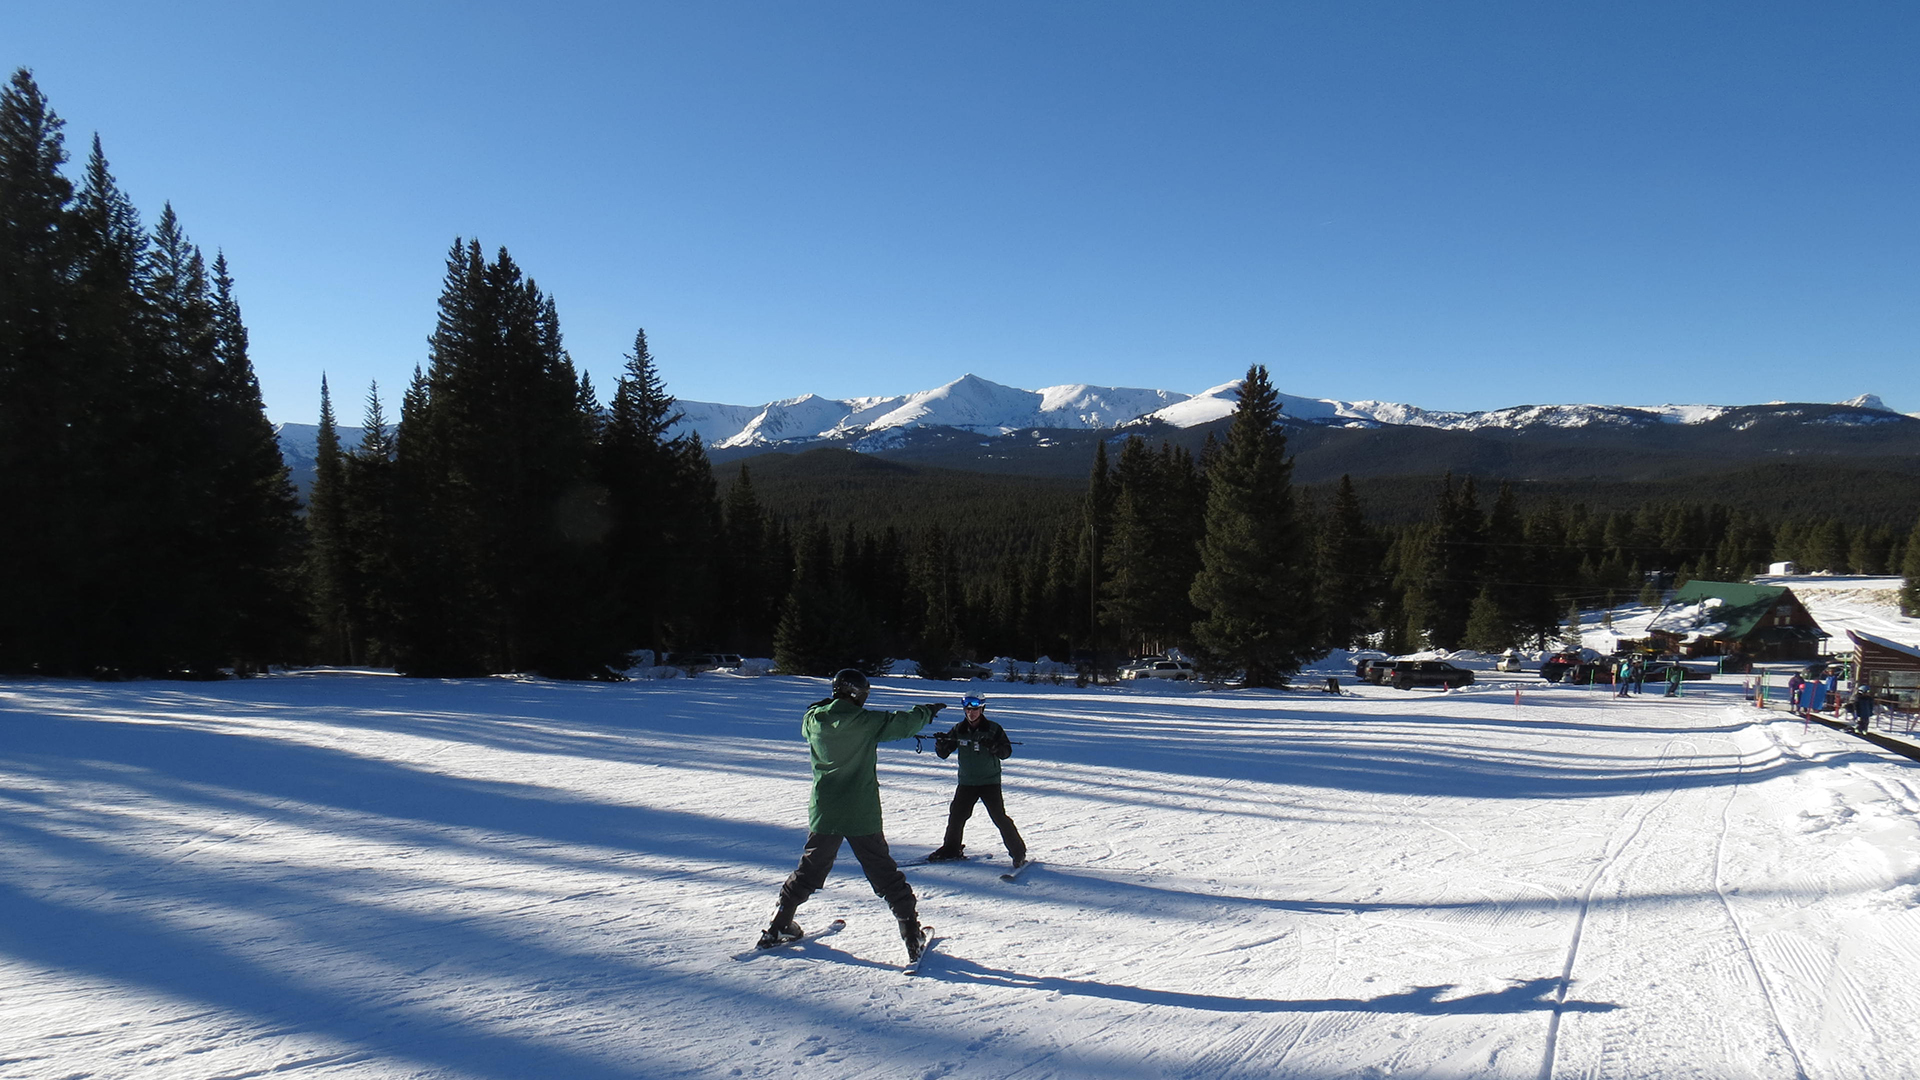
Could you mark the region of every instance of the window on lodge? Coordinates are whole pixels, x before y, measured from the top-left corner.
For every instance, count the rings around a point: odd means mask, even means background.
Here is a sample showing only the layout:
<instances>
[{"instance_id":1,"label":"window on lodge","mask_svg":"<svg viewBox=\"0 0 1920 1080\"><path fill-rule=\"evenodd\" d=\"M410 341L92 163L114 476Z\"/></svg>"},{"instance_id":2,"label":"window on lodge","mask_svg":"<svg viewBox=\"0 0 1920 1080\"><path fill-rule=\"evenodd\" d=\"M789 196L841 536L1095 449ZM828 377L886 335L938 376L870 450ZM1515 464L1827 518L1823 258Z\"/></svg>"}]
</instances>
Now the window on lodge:
<instances>
[{"instance_id":1,"label":"window on lodge","mask_svg":"<svg viewBox=\"0 0 1920 1080\"><path fill-rule=\"evenodd\" d=\"M1882 704L1893 705L1908 709L1920 708L1920 671L1876 670L1869 672L1868 683L1870 691Z\"/></svg>"}]
</instances>

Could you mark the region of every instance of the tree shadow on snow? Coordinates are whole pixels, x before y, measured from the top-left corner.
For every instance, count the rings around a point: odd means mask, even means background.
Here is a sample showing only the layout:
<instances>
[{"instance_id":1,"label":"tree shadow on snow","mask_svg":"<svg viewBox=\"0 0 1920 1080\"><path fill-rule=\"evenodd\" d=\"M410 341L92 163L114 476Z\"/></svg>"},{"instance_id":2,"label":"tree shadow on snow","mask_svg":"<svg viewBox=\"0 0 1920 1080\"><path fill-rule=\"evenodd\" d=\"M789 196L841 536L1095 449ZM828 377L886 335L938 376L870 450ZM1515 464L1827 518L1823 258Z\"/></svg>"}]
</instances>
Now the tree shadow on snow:
<instances>
[{"instance_id":1,"label":"tree shadow on snow","mask_svg":"<svg viewBox=\"0 0 1920 1080\"><path fill-rule=\"evenodd\" d=\"M1274 999L1158 990L1115 983L1047 976L1033 976L987 966L956 957L936 954L922 970L923 976L958 984L982 985L1129 1002L1135 1004L1218 1013L1306 1013L1339 1012L1422 1015L1484 1015L1535 1012L1611 1012L1621 1007L1611 1002L1555 1001L1563 980L1554 976L1514 982L1502 990L1446 998L1458 984L1425 986L1371 998Z\"/></svg>"}]
</instances>

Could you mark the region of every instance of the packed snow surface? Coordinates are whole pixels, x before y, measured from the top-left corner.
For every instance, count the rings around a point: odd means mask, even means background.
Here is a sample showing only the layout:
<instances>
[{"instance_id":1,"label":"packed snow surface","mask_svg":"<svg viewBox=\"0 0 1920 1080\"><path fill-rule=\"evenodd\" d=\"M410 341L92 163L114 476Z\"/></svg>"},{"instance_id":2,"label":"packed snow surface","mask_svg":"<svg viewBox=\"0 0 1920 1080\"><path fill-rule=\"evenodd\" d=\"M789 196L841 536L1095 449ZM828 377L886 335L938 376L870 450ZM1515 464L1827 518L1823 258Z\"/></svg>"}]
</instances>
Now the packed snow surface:
<instances>
[{"instance_id":1,"label":"packed snow surface","mask_svg":"<svg viewBox=\"0 0 1920 1080\"><path fill-rule=\"evenodd\" d=\"M1018 745L1007 767L1006 802L1040 862L1015 884L984 813L969 828L972 861L907 869L941 945L917 977L902 976L896 927L847 854L799 919L805 926L846 918L841 934L743 960L803 842L809 767L797 720L822 680L721 675L600 686L522 680L414 681L367 672L311 672L213 684L0 683L0 1001L0 1073L8 1077L1186 1077L1894 1077L1919 1075L1920 766L1846 734L1752 706L1738 676L1687 684L1683 699L1631 698L1490 672L1468 691L1219 691L1186 684L1097 687L877 679L872 705L891 708L981 690ZM904 859L939 842L954 768L904 741L882 747L881 775L890 840Z\"/></svg>"}]
</instances>

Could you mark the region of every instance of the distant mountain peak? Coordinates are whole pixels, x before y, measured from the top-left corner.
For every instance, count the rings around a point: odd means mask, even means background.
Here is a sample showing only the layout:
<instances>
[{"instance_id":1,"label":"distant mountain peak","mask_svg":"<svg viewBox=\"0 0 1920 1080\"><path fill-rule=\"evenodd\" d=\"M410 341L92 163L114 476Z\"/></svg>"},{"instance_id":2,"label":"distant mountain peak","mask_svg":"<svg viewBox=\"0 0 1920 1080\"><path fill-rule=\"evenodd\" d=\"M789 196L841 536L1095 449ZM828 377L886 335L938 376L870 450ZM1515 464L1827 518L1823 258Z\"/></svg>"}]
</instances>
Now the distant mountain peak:
<instances>
[{"instance_id":1,"label":"distant mountain peak","mask_svg":"<svg viewBox=\"0 0 1920 1080\"><path fill-rule=\"evenodd\" d=\"M953 381L931 389L903 395L835 400L812 394L755 407L681 401L685 415L680 431L697 431L711 448L732 449L839 441L860 448L893 443L908 429L941 427L989 436L1030 429L1102 430L1159 423L1183 429L1217 422L1231 415L1237 405L1240 379L1191 395L1172 391L1071 384L1028 390L1006 386L967 372ZM1283 417L1290 422L1339 427L1411 426L1457 430L1607 427L1628 428L1642 425L1707 423L1728 415L1735 406L1669 404L1645 406L1538 404L1468 412L1429 410L1414 405L1374 400L1349 401L1281 395ZM1865 394L1833 407L1890 412L1877 395Z\"/></svg>"}]
</instances>

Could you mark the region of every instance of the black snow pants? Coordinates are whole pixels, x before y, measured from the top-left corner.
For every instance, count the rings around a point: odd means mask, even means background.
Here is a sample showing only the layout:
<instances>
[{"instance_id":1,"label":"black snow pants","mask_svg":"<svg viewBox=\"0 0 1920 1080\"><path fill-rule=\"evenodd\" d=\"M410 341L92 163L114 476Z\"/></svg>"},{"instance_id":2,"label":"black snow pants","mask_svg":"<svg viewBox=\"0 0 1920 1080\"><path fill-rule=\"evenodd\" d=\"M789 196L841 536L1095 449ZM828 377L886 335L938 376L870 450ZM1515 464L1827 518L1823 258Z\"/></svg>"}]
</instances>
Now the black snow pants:
<instances>
[{"instance_id":1,"label":"black snow pants","mask_svg":"<svg viewBox=\"0 0 1920 1080\"><path fill-rule=\"evenodd\" d=\"M976 802L984 803L991 819L998 829L1009 854L1016 863L1025 859L1026 846L1015 824L1005 810L1000 785L963 785L958 786L949 809L949 819L942 848L956 852L962 848L965 826L971 815Z\"/></svg>"},{"instance_id":2,"label":"black snow pants","mask_svg":"<svg viewBox=\"0 0 1920 1080\"><path fill-rule=\"evenodd\" d=\"M891 853L883 833L858 836L810 833L799 864L782 885L779 904L783 910L792 913L823 885L835 862L843 841L850 845L876 895L884 899L897 919L917 919L917 899Z\"/></svg>"}]
</instances>

